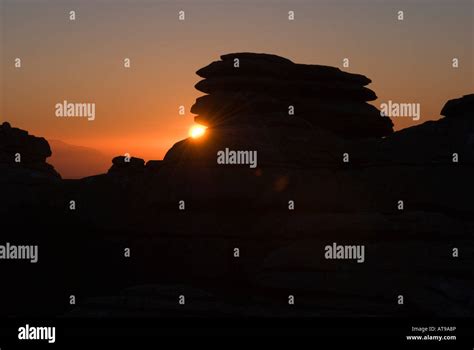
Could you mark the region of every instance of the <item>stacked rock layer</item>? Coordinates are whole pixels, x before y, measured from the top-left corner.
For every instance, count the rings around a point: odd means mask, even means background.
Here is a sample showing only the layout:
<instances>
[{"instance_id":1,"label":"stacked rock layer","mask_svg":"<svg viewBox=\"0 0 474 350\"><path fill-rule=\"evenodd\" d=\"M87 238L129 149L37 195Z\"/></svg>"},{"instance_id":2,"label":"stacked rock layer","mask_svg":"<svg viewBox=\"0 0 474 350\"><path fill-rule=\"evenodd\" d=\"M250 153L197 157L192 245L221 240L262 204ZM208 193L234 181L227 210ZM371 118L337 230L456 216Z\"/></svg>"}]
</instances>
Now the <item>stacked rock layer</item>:
<instances>
[{"instance_id":1,"label":"stacked rock layer","mask_svg":"<svg viewBox=\"0 0 474 350\"><path fill-rule=\"evenodd\" d=\"M192 107L190 112L198 114L194 121L207 126L216 126L249 123L254 125L283 122L287 122L288 118L293 118L296 125L313 126L327 130L345 138L359 138L387 136L393 132L393 124L388 117L382 117L379 110L366 102L377 99L376 94L365 86L371 82L366 76L344 72L334 67L316 65L296 64L289 60L275 55L248 53L236 53L221 56L221 60L212 63L196 72L205 79L197 83L195 87L208 95L200 97Z\"/></svg>"}]
</instances>

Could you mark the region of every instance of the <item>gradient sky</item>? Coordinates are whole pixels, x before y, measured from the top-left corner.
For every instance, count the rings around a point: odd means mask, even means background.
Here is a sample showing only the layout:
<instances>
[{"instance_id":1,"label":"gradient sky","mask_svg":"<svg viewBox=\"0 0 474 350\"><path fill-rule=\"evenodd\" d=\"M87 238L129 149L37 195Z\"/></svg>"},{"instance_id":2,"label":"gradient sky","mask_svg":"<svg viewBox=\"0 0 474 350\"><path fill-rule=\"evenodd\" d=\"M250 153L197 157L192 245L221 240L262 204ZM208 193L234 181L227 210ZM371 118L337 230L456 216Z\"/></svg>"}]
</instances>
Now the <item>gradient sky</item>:
<instances>
[{"instance_id":1,"label":"gradient sky","mask_svg":"<svg viewBox=\"0 0 474 350\"><path fill-rule=\"evenodd\" d=\"M127 153L147 159L160 159L174 143L188 136L188 129L193 123L193 115L188 111L196 98L203 94L193 88L200 79L194 72L215 60L223 53L246 51L273 53L289 58L295 62L336 66L347 71L366 75L374 81L369 86L380 98L372 103L378 107L385 101L421 103L421 120L416 122L406 118L394 120L396 130L437 118L446 100L474 92L473 58L474 54L474 0L358 1L279 1L275 0L205 1L47 1L1 0L1 118L33 134L77 145L95 148L115 155ZM86 119L55 118L55 104L63 101L96 103L96 120L89 123ZM132 66L129 70L122 67L124 57L130 57ZM460 69L451 68L452 57L460 58ZM399 9L405 11L405 21L397 21L396 14ZM22 69L14 69L14 57L21 57ZM178 13L181 9L186 11L186 22L178 21ZM69 21L68 12L75 9L77 16L76 22ZM295 11L296 21L287 21L288 10ZM350 68L342 68L343 57L350 58ZM180 116L177 109L181 105L186 106L186 116Z\"/></svg>"}]
</instances>

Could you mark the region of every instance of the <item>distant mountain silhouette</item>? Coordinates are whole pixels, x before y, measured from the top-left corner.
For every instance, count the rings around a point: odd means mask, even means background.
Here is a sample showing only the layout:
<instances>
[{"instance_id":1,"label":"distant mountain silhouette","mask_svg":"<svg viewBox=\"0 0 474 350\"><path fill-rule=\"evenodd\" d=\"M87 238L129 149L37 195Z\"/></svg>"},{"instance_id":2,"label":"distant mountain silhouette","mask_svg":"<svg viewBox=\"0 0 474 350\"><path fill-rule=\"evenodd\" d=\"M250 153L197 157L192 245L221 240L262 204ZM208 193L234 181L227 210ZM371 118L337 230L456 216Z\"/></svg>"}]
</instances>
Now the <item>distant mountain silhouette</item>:
<instances>
[{"instance_id":1,"label":"distant mountain silhouette","mask_svg":"<svg viewBox=\"0 0 474 350\"><path fill-rule=\"evenodd\" d=\"M52 151L52 155L49 159L49 162L53 165L63 178L81 178L106 172L111 164L110 156L107 155L96 149L88 147L72 145L59 140L49 140L50 146Z\"/></svg>"}]
</instances>

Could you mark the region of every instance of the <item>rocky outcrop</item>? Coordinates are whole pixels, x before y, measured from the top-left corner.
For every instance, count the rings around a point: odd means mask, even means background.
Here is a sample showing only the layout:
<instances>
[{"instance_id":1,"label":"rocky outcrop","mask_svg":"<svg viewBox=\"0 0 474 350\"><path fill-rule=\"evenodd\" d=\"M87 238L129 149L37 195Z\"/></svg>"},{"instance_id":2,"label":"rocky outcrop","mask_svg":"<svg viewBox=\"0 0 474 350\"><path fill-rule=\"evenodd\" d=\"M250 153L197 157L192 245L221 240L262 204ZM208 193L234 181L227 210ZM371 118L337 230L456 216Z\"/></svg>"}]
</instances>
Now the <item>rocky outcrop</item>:
<instances>
[{"instance_id":1,"label":"rocky outcrop","mask_svg":"<svg viewBox=\"0 0 474 350\"><path fill-rule=\"evenodd\" d=\"M381 163L393 165L398 164L432 165L436 164L446 166L445 170L452 172L452 166L457 164L461 166L474 163L474 93L461 98L449 100L442 109L440 114L446 116L436 121L428 121L422 124L401 130L383 139L378 140L376 144L366 142L361 148L355 147L354 155L359 152L359 160L365 159L365 162ZM438 168L437 172L443 172L443 168Z\"/></svg>"},{"instance_id":2,"label":"rocky outcrop","mask_svg":"<svg viewBox=\"0 0 474 350\"><path fill-rule=\"evenodd\" d=\"M469 94L457 99L453 99L448 101L443 108L440 114L445 116L448 118L473 118L474 114L474 94Z\"/></svg>"},{"instance_id":3,"label":"rocky outcrop","mask_svg":"<svg viewBox=\"0 0 474 350\"><path fill-rule=\"evenodd\" d=\"M258 166L297 167L340 167L340 154L348 149L347 144L355 140L373 140L393 133L391 118L381 116L379 110L366 102L376 98L375 93L366 87L371 81L366 76L344 72L334 67L315 65L296 64L285 58L273 55L248 53L221 55L221 59L197 71L204 79L196 84L196 88L208 94L197 99L191 110L196 115L195 122L209 126L202 140L187 139L175 144L166 154L164 164L199 164L206 167L216 167L216 153L227 148L237 150L252 150L258 152Z\"/></svg>"},{"instance_id":4,"label":"rocky outcrop","mask_svg":"<svg viewBox=\"0 0 474 350\"><path fill-rule=\"evenodd\" d=\"M162 164L162 160L150 160L146 162L145 170L149 173L155 173L161 168Z\"/></svg>"},{"instance_id":5,"label":"rocky outcrop","mask_svg":"<svg viewBox=\"0 0 474 350\"><path fill-rule=\"evenodd\" d=\"M155 175L159 170L162 166L163 162L162 160L150 160L145 163L144 159L133 157L118 156L112 159L112 165L106 174L112 176L124 179L133 178L137 176L144 175Z\"/></svg>"},{"instance_id":6,"label":"rocky outcrop","mask_svg":"<svg viewBox=\"0 0 474 350\"><path fill-rule=\"evenodd\" d=\"M344 72L334 67L315 65L296 64L284 58L273 55L246 53L236 53L221 56L221 61L216 61L196 72L205 79L196 84L196 89L209 94L199 98L190 110L198 115L194 121L209 126L216 127L224 125L250 124L256 127L278 123L303 127L315 127L330 131L344 138L361 138L386 136L393 132L391 119L382 117L377 109L366 102L377 98L373 91L365 87L371 80L361 75Z\"/></svg>"},{"instance_id":7,"label":"rocky outcrop","mask_svg":"<svg viewBox=\"0 0 474 350\"><path fill-rule=\"evenodd\" d=\"M33 186L15 208L10 200L0 202L8 208L6 230L13 238L31 234L46 248L45 262L27 276L12 270L9 277L21 276L22 291L35 288L38 300L27 305L16 284L5 286L15 303L4 302L14 315L21 306L27 314L33 306L50 313L50 301L58 311L70 306L63 297L80 291L80 301L70 316L245 316L470 316L474 310L473 292L474 216L472 179L474 175L472 94L448 102L443 109L444 118L392 133L390 122L366 102L376 95L365 87L371 81L364 76L342 72L337 68L295 64L284 58L272 55L243 53L226 55L197 73L206 79L196 86L209 94L198 99L192 110L198 114L196 121L210 125L203 137L179 141L167 153L164 160L145 162L138 158L115 157L108 174L77 180L59 181L57 186ZM365 245L365 262L327 260L324 254L325 246L332 243ZM225 149L257 152L257 164L218 164L216 155ZM31 164L44 162L48 152L41 143L27 149L42 149ZM177 302L180 294L187 295L185 308ZM51 284L38 282L45 276L51 276ZM288 295L295 295L295 305L288 305ZM288 115L288 104L293 103L295 115ZM15 187L6 198L19 197ZM405 305L398 304L398 295L404 295ZM75 200L76 210L70 210L70 201ZM232 66L238 57L239 69ZM129 247L130 257L123 253Z\"/></svg>"},{"instance_id":8,"label":"rocky outcrop","mask_svg":"<svg viewBox=\"0 0 474 350\"><path fill-rule=\"evenodd\" d=\"M145 167L145 163L143 159L134 157L118 156L112 159L112 163L113 163L112 167L108 170L108 174L125 175L134 175L138 174L143 173Z\"/></svg>"},{"instance_id":9,"label":"rocky outcrop","mask_svg":"<svg viewBox=\"0 0 474 350\"><path fill-rule=\"evenodd\" d=\"M27 131L12 127L8 122L4 122L0 127L0 167L3 180L14 179L18 180L31 178L40 179L58 179L61 177L50 164L46 163L46 159L51 156L51 150L49 144L45 139L29 135Z\"/></svg>"}]
</instances>

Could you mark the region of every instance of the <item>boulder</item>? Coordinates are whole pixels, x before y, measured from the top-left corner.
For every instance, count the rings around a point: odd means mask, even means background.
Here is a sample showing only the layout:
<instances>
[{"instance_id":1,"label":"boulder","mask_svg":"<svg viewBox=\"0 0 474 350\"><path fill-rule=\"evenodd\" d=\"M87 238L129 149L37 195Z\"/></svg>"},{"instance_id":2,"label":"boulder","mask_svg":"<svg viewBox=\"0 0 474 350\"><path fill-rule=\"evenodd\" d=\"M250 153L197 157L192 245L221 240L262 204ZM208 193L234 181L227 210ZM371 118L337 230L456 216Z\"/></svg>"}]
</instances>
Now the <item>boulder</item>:
<instances>
[{"instance_id":1,"label":"boulder","mask_svg":"<svg viewBox=\"0 0 474 350\"><path fill-rule=\"evenodd\" d=\"M0 127L0 168L3 169L2 174L4 178L30 178L28 177L57 179L61 177L50 164L46 163L46 159L51 156L51 150L47 141L43 138L30 135L27 131L12 127L8 122L4 122Z\"/></svg>"},{"instance_id":2,"label":"boulder","mask_svg":"<svg viewBox=\"0 0 474 350\"><path fill-rule=\"evenodd\" d=\"M448 118L474 117L474 94L469 94L457 99L453 99L448 101L444 106L440 114L445 116Z\"/></svg>"},{"instance_id":3,"label":"boulder","mask_svg":"<svg viewBox=\"0 0 474 350\"><path fill-rule=\"evenodd\" d=\"M119 174L128 175L140 173L144 171L145 167L145 163L143 159L134 157L116 156L118 157L113 158L112 163L113 163L112 167L108 170L108 174Z\"/></svg>"}]
</instances>

